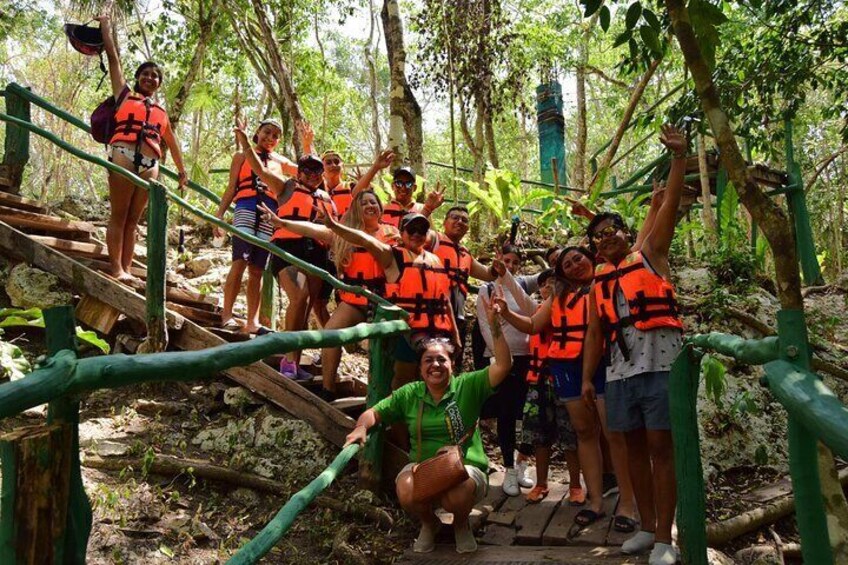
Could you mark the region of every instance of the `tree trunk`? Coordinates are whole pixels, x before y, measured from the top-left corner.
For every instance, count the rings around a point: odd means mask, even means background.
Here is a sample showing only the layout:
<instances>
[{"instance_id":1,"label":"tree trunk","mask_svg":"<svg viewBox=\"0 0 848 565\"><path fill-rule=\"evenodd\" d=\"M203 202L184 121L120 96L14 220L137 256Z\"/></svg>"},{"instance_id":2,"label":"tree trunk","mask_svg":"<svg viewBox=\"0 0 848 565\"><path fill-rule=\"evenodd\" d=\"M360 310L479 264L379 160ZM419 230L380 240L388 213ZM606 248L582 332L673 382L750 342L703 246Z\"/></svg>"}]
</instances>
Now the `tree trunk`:
<instances>
[{"instance_id":1,"label":"tree trunk","mask_svg":"<svg viewBox=\"0 0 848 565\"><path fill-rule=\"evenodd\" d=\"M703 206L701 216L707 237L709 242L714 243L717 241L717 226L715 217L712 207L712 193L711 195L706 149L706 144L705 135L698 135L698 156L702 202Z\"/></svg>"},{"instance_id":2,"label":"tree trunk","mask_svg":"<svg viewBox=\"0 0 848 565\"><path fill-rule=\"evenodd\" d=\"M639 103L650 80L662 60L660 57L652 62L645 73L636 85L632 93L627 107L610 145L590 183L590 200L595 200L602 189L609 171L610 165L619 147L636 108Z\"/></svg>"},{"instance_id":3,"label":"tree trunk","mask_svg":"<svg viewBox=\"0 0 848 565\"><path fill-rule=\"evenodd\" d=\"M179 122L190 93L205 58L205 54L220 12L218 8L219 0L212 0L204 18L203 0L199 4L200 23L199 33L191 61L184 75L178 79L180 86L168 110L168 114L171 124L175 129Z\"/></svg>"},{"instance_id":4,"label":"tree trunk","mask_svg":"<svg viewBox=\"0 0 848 565\"><path fill-rule=\"evenodd\" d=\"M674 31L695 84L704 112L708 119L721 155L722 163L739 197L766 238L771 248L775 265L778 297L783 309L803 311L804 307L801 291L801 278L792 225L786 213L759 188L749 170L737 143L727 115L721 107L719 94L712 80L712 73L703 57L683 0L665 0ZM835 562L845 562L848 558L842 532L848 531L848 505L838 485L833 485L832 473L820 472L823 500L828 523L833 526L831 536ZM819 449L819 464L827 470L834 465L832 457L824 457Z\"/></svg>"},{"instance_id":5,"label":"tree trunk","mask_svg":"<svg viewBox=\"0 0 848 565\"><path fill-rule=\"evenodd\" d=\"M376 159L383 147L379 121L379 109L378 96L379 92L378 88L376 62L374 40L375 23L374 0L369 0L369 14L370 20L369 37L364 49L365 56L369 74L369 99L372 113L371 120L372 135L374 144L374 155Z\"/></svg>"},{"instance_id":6,"label":"tree trunk","mask_svg":"<svg viewBox=\"0 0 848 565\"><path fill-rule=\"evenodd\" d=\"M599 15L600 10L587 21L583 23L583 30L578 50L578 60L576 70L576 113L577 127L575 143L574 176L574 186L581 190L585 190L586 186L587 125L586 118L586 75L589 53L589 42L591 38L591 31Z\"/></svg>"},{"instance_id":7,"label":"tree trunk","mask_svg":"<svg viewBox=\"0 0 848 565\"><path fill-rule=\"evenodd\" d=\"M305 122L304 114L299 102L289 67L284 60L267 14L267 5L259 0L251 0L259 27L260 35L269 66L270 74L276 81L279 86L279 95L285 107L284 115L288 115L294 126L291 139L296 155L299 156L303 153L298 126Z\"/></svg>"},{"instance_id":8,"label":"tree trunk","mask_svg":"<svg viewBox=\"0 0 848 565\"><path fill-rule=\"evenodd\" d=\"M381 13L391 75L390 102L390 120L389 145L396 155L396 163L402 162L403 154L401 129L405 134L409 161L419 174L423 171L423 138L421 109L407 80L405 72L406 54L403 35L403 27L397 0L385 0Z\"/></svg>"}]
</instances>

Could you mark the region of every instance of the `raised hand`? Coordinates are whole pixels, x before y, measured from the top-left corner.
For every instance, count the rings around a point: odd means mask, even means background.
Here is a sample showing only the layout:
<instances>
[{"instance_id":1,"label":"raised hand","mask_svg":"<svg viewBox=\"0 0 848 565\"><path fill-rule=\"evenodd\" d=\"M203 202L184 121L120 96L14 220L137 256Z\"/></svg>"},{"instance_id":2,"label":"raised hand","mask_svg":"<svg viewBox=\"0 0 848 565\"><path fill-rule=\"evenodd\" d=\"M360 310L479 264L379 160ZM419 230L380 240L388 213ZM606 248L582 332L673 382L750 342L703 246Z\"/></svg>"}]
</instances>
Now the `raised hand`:
<instances>
[{"instance_id":1,"label":"raised hand","mask_svg":"<svg viewBox=\"0 0 848 565\"><path fill-rule=\"evenodd\" d=\"M492 265L492 269L495 274L499 277L503 277L507 271L505 264L499 255L497 258L493 259Z\"/></svg>"},{"instance_id":2,"label":"raised hand","mask_svg":"<svg viewBox=\"0 0 848 565\"><path fill-rule=\"evenodd\" d=\"M440 182L437 182L436 188L431 192L427 194L424 205L426 209L430 210L431 212L441 206L445 199L444 194L446 187L442 189Z\"/></svg>"},{"instance_id":3,"label":"raised hand","mask_svg":"<svg viewBox=\"0 0 848 565\"><path fill-rule=\"evenodd\" d=\"M682 158L686 156L688 149L688 140L683 132L671 124L666 124L661 127L660 142L672 153L675 158Z\"/></svg>"},{"instance_id":4,"label":"raised hand","mask_svg":"<svg viewBox=\"0 0 848 565\"><path fill-rule=\"evenodd\" d=\"M496 314L501 315L508 311L508 306L504 297L503 287L499 284L495 284L490 300L492 308Z\"/></svg>"},{"instance_id":5,"label":"raised hand","mask_svg":"<svg viewBox=\"0 0 848 565\"><path fill-rule=\"evenodd\" d=\"M331 210L327 208L327 203L321 199L313 208L316 212L316 220L331 230L338 223L335 219Z\"/></svg>"},{"instance_id":6,"label":"raised hand","mask_svg":"<svg viewBox=\"0 0 848 565\"><path fill-rule=\"evenodd\" d=\"M576 216L592 218L595 216L583 203L578 200L568 198L567 200L572 204L571 209L572 214Z\"/></svg>"},{"instance_id":7,"label":"raised hand","mask_svg":"<svg viewBox=\"0 0 848 565\"><path fill-rule=\"evenodd\" d=\"M246 121L238 115L235 118L235 125L233 131L235 134L238 142L242 149L247 150L250 148L250 144L246 130Z\"/></svg>"},{"instance_id":8,"label":"raised hand","mask_svg":"<svg viewBox=\"0 0 848 565\"><path fill-rule=\"evenodd\" d=\"M385 169L391 165L394 161L395 155L393 151L389 149L382 151L374 163L374 166L379 170Z\"/></svg>"},{"instance_id":9,"label":"raised hand","mask_svg":"<svg viewBox=\"0 0 848 565\"><path fill-rule=\"evenodd\" d=\"M297 124L296 128L300 137L302 147L305 152L311 152L312 148L312 144L315 136L314 131L310 123L306 121L302 121Z\"/></svg>"},{"instance_id":10,"label":"raised hand","mask_svg":"<svg viewBox=\"0 0 848 565\"><path fill-rule=\"evenodd\" d=\"M282 220L278 217L276 212L267 206L268 205L261 201L257 207L261 215L262 221L276 225L282 224Z\"/></svg>"}]
</instances>

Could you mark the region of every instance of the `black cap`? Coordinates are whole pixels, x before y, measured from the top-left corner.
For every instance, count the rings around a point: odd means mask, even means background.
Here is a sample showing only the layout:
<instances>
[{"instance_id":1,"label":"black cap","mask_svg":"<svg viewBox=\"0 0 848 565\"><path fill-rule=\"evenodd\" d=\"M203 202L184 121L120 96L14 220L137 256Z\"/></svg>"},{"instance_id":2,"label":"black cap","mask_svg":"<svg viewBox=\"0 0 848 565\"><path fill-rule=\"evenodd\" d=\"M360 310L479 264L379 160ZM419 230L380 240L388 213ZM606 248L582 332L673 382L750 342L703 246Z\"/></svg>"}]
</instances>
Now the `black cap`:
<instances>
[{"instance_id":1,"label":"black cap","mask_svg":"<svg viewBox=\"0 0 848 565\"><path fill-rule=\"evenodd\" d=\"M414 181L416 177L415 172L411 167L407 166L402 166L395 169L392 174L393 178L397 178L401 174L405 173L410 176Z\"/></svg>"},{"instance_id":2,"label":"black cap","mask_svg":"<svg viewBox=\"0 0 848 565\"><path fill-rule=\"evenodd\" d=\"M314 154L304 154L298 159L297 163L298 169L305 166L310 164L314 164L314 169L319 169L323 170L323 162L320 157Z\"/></svg>"},{"instance_id":3,"label":"black cap","mask_svg":"<svg viewBox=\"0 0 848 565\"><path fill-rule=\"evenodd\" d=\"M406 227L410 224L417 221L421 221L425 222L429 230L430 224L430 220L424 215L416 212L412 212L405 215L402 219L399 226L399 231L403 232Z\"/></svg>"},{"instance_id":4,"label":"black cap","mask_svg":"<svg viewBox=\"0 0 848 565\"><path fill-rule=\"evenodd\" d=\"M538 277L537 282L540 287L544 285L546 281L554 275L554 270L550 268L539 273Z\"/></svg>"}]
</instances>

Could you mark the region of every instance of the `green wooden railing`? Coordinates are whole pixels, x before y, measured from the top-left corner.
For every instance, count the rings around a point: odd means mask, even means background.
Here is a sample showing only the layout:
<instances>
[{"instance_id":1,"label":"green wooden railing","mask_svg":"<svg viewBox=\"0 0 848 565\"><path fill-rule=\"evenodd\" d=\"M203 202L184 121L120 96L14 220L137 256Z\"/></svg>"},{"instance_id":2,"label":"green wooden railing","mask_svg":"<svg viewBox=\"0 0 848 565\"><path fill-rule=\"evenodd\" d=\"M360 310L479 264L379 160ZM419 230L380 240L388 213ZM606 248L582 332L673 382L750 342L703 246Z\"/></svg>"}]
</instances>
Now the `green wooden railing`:
<instances>
[{"instance_id":1,"label":"green wooden railing","mask_svg":"<svg viewBox=\"0 0 848 565\"><path fill-rule=\"evenodd\" d=\"M7 128L4 166L10 163L22 169L29 157L29 135L33 132L81 159L104 168L149 191L148 217L147 338L145 352L163 351L168 339L164 313L165 291L167 212L168 200L196 216L283 259L337 288L362 296L376 305L375 322L338 330L275 333L249 341L198 351L77 359L75 352L73 310L45 311L49 359L24 379L0 386L0 419L49 401L48 433L35 439L33 444L41 455L38 465L27 467L47 476L57 465L42 466L60 456L69 458L67 497L59 501L61 489L46 495L56 506L53 516L65 526L50 525L56 535L51 550L53 563L83 563L91 522L91 512L79 471L78 420L78 394L101 388L111 388L144 382L204 379L228 368L255 362L269 355L314 347L333 347L370 338L370 373L367 402L369 407L389 394L392 372L391 353L395 337L408 330L406 312L363 287L345 284L334 276L195 207L157 181L146 180L121 167L78 148L30 122L30 102L88 132L90 128L83 121L13 82L4 89L7 112L0 115ZM32 495L17 488L22 482L16 479L21 455L17 439L0 440L3 474L0 496L0 563L17 562L19 555L37 550L18 541L30 535L28 521L13 519L21 504L18 498ZM323 474L288 503L262 533L232 559L236 563L253 563L268 551L284 535L297 513L331 482L357 452L358 446L345 449ZM381 481L383 432L379 426L371 433L365 447L360 474L368 485L375 488ZM188 186L213 202L220 202L218 195L191 180ZM176 180L177 174L161 165L162 174ZM44 442L59 441L59 446Z\"/></svg>"},{"instance_id":2,"label":"green wooden railing","mask_svg":"<svg viewBox=\"0 0 848 565\"><path fill-rule=\"evenodd\" d=\"M698 430L697 403L701 360L706 350L714 351L746 364L763 365L765 372L762 382L788 412L789 463L804 562L825 565L834 563L821 491L818 463L817 442L821 440L834 454L848 459L848 410L809 368L810 355L803 312L783 310L778 313L778 336L759 339L744 339L737 336L715 333L690 337L672 366L669 390L678 496L677 519L683 563L687 565L704 565L708 564L704 481Z\"/></svg>"}]
</instances>

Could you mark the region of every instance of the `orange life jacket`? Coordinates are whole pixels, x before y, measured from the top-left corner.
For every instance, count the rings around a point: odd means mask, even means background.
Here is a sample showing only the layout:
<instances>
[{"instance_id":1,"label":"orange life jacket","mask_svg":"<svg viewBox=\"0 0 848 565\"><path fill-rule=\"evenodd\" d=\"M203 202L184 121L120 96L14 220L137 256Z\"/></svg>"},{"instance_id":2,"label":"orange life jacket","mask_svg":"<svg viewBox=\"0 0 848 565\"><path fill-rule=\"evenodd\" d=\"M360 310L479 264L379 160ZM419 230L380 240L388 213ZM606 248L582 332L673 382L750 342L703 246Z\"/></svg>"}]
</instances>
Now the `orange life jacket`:
<instances>
[{"instance_id":1,"label":"orange life jacket","mask_svg":"<svg viewBox=\"0 0 848 565\"><path fill-rule=\"evenodd\" d=\"M538 334L530 336L529 343L530 357L528 370L525 381L529 384L534 384L538 383L540 378L544 377L551 378L547 365L547 360L550 346L551 332L548 330L544 330Z\"/></svg>"},{"instance_id":2,"label":"orange life jacket","mask_svg":"<svg viewBox=\"0 0 848 565\"><path fill-rule=\"evenodd\" d=\"M340 217L344 215L350 207L352 203L352 191L355 185L354 183L346 183L340 180L339 184L334 187L327 190L331 197L331 198L335 205L337 214Z\"/></svg>"},{"instance_id":3,"label":"orange life jacket","mask_svg":"<svg viewBox=\"0 0 848 565\"><path fill-rule=\"evenodd\" d=\"M554 296L551 305L551 341L548 353L548 358L561 360L576 359L581 356L589 318L589 293L591 287L588 286L567 294L563 297Z\"/></svg>"},{"instance_id":4,"label":"orange life jacket","mask_svg":"<svg viewBox=\"0 0 848 565\"><path fill-rule=\"evenodd\" d=\"M169 127L169 121L166 111L151 99L132 91L125 98L115 113L115 129L109 143L113 144L117 142L130 142L139 146L143 143L147 144L160 159L162 155L161 143L163 131Z\"/></svg>"},{"instance_id":5,"label":"orange life jacket","mask_svg":"<svg viewBox=\"0 0 848 565\"><path fill-rule=\"evenodd\" d=\"M268 186L252 169L246 157L242 164L238 174L236 189L236 193L233 199L234 202L245 198L257 197L260 194L268 192ZM257 152L258 157L265 166L268 166L272 154L265 152Z\"/></svg>"},{"instance_id":6,"label":"orange life jacket","mask_svg":"<svg viewBox=\"0 0 848 565\"><path fill-rule=\"evenodd\" d=\"M314 221L317 215L317 213L314 207L317 203L317 199L315 193L299 183L296 183L294 190L289 199L278 207L277 214L281 219L286 219L296 221ZM272 240L290 240L303 238L304 236L290 231L284 228L277 228L272 236Z\"/></svg>"},{"instance_id":7,"label":"orange life jacket","mask_svg":"<svg viewBox=\"0 0 848 565\"><path fill-rule=\"evenodd\" d=\"M402 247L398 249L402 254L403 264L398 266L401 271L401 275L397 282L388 284L387 289L388 300L411 313L407 323L413 331L423 331L433 334L451 335L454 330L450 313L449 297L450 281L438 257L434 254L424 250L417 256L410 251Z\"/></svg>"},{"instance_id":8,"label":"orange life jacket","mask_svg":"<svg viewBox=\"0 0 848 565\"><path fill-rule=\"evenodd\" d=\"M424 205L422 203L412 202L410 207L406 208L393 199L389 204L384 207L383 211L382 222L398 228L401 219L407 214L412 212L423 213L424 209Z\"/></svg>"},{"instance_id":9,"label":"orange life jacket","mask_svg":"<svg viewBox=\"0 0 848 565\"><path fill-rule=\"evenodd\" d=\"M617 342L625 359L629 359L629 349L621 336L620 328L632 325L642 331L665 327L683 329L675 298L675 292L671 283L647 268L641 251L630 252L617 266L607 262L596 267L594 290L598 314L604 327L604 332L609 343ZM617 289L621 289L629 308L629 316L619 319L615 306L615 294Z\"/></svg>"},{"instance_id":10,"label":"orange life jacket","mask_svg":"<svg viewBox=\"0 0 848 565\"><path fill-rule=\"evenodd\" d=\"M463 295L468 295L468 281L472 264L472 258L466 247L454 243L450 238L439 232L439 244L434 252L441 260L451 282L451 289L458 286Z\"/></svg>"},{"instance_id":11,"label":"orange life jacket","mask_svg":"<svg viewBox=\"0 0 848 565\"><path fill-rule=\"evenodd\" d=\"M351 250L348 264L344 267L341 279L344 283L362 286L380 296L386 296L386 280L384 270L370 252L361 247L356 247ZM399 239L396 228L382 223L375 237L385 243L396 244ZM367 298L345 291L339 291L339 298L346 303L357 306L366 306L368 302Z\"/></svg>"}]
</instances>

